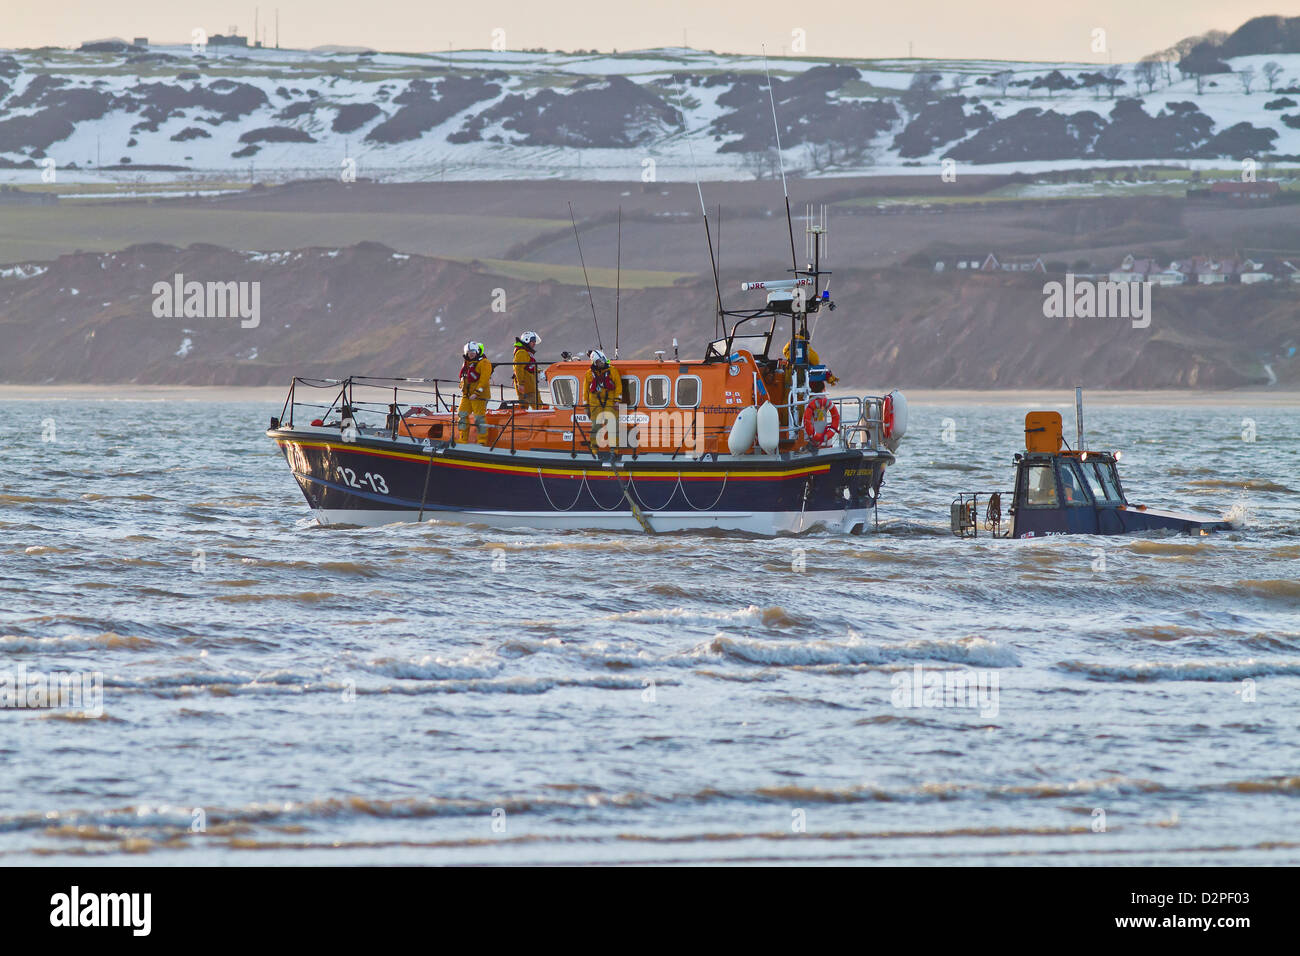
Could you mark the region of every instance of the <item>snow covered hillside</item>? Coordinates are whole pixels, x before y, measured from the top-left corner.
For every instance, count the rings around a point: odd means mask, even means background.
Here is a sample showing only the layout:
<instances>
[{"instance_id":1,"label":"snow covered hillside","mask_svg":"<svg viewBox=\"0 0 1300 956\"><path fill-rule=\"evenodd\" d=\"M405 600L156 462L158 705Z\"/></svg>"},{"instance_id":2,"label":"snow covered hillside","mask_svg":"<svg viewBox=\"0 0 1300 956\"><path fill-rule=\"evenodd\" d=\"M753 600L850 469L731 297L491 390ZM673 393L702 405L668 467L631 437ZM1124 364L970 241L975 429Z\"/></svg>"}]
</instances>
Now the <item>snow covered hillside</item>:
<instances>
[{"instance_id":1,"label":"snow covered hillside","mask_svg":"<svg viewBox=\"0 0 1300 956\"><path fill-rule=\"evenodd\" d=\"M46 50L0 52L0 182L34 183L52 167L59 182L256 179L266 181L349 174L389 181L453 179L541 179L668 180L753 178L773 172L773 132L762 59L671 48L613 55L468 51L422 55L228 48L155 47L112 52ZM771 60L785 163L806 175L912 172L936 176L945 158L989 172L1150 161L1223 167L1226 160L1300 159L1300 52L1228 58L1232 72L1186 77L1173 65L898 60L824 61L786 57Z\"/></svg>"}]
</instances>

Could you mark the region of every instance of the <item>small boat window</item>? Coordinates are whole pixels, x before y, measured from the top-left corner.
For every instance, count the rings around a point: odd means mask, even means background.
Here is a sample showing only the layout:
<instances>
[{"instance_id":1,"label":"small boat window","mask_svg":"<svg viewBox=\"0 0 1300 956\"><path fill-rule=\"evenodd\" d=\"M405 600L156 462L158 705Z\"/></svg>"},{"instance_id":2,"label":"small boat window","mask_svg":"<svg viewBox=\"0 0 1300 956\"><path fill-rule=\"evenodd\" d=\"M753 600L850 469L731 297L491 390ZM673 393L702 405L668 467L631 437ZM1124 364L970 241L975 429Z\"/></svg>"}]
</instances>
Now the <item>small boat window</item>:
<instances>
[{"instance_id":1,"label":"small boat window","mask_svg":"<svg viewBox=\"0 0 1300 956\"><path fill-rule=\"evenodd\" d=\"M633 376L625 375L621 377L622 389L622 400L624 405L630 408L638 407L640 400L640 380Z\"/></svg>"},{"instance_id":2,"label":"small boat window","mask_svg":"<svg viewBox=\"0 0 1300 956\"><path fill-rule=\"evenodd\" d=\"M1104 488L1106 498L1108 502L1123 503L1123 498L1118 485L1112 464L1098 461L1094 464Z\"/></svg>"},{"instance_id":3,"label":"small boat window","mask_svg":"<svg viewBox=\"0 0 1300 956\"><path fill-rule=\"evenodd\" d=\"M664 408L669 405L670 391L670 379L664 375L652 375L645 380L644 406L651 408Z\"/></svg>"},{"instance_id":4,"label":"small boat window","mask_svg":"<svg viewBox=\"0 0 1300 956\"><path fill-rule=\"evenodd\" d=\"M1065 505L1076 506L1086 506L1091 504L1086 491L1084 489L1084 481L1078 464L1072 461L1062 460L1060 466L1061 490Z\"/></svg>"},{"instance_id":5,"label":"small boat window","mask_svg":"<svg viewBox=\"0 0 1300 956\"><path fill-rule=\"evenodd\" d=\"M559 407L574 407L577 403L577 394L578 384L575 376L560 376L550 382L552 404Z\"/></svg>"},{"instance_id":6,"label":"small boat window","mask_svg":"<svg viewBox=\"0 0 1300 956\"><path fill-rule=\"evenodd\" d=\"M1108 496L1097 473L1096 464L1092 462L1084 462L1082 466L1082 471L1088 487L1094 500L1099 503L1106 501Z\"/></svg>"},{"instance_id":7,"label":"small boat window","mask_svg":"<svg viewBox=\"0 0 1300 956\"><path fill-rule=\"evenodd\" d=\"M676 405L681 408L695 408L700 404L701 386L701 381L698 376L690 375L685 375L678 378L676 384Z\"/></svg>"},{"instance_id":8,"label":"small boat window","mask_svg":"<svg viewBox=\"0 0 1300 956\"><path fill-rule=\"evenodd\" d=\"M1031 506L1054 507L1058 506L1054 468L1048 463L1027 466L1027 488L1026 505Z\"/></svg>"}]
</instances>

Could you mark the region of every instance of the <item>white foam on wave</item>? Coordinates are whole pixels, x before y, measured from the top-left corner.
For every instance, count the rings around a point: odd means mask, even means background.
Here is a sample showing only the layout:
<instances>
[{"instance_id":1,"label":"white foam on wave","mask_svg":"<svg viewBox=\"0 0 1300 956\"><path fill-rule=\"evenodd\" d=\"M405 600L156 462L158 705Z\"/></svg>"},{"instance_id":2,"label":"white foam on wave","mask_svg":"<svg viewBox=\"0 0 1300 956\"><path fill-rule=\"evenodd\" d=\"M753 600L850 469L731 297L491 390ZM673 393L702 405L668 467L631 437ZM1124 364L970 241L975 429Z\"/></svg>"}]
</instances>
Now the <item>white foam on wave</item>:
<instances>
[{"instance_id":1,"label":"white foam on wave","mask_svg":"<svg viewBox=\"0 0 1300 956\"><path fill-rule=\"evenodd\" d=\"M1142 682L1163 680L1178 681L1234 681L1266 676L1300 676L1300 660L1259 660L1252 658L1241 661L1193 661L1180 663L1144 662L1129 664L1104 664L1079 661L1064 661L1055 665L1057 669L1083 675L1093 680Z\"/></svg>"},{"instance_id":2,"label":"white foam on wave","mask_svg":"<svg viewBox=\"0 0 1300 956\"><path fill-rule=\"evenodd\" d=\"M457 659L450 659L434 655L426 655L417 659L377 658L364 663L362 667L368 672L397 679L434 681L439 680L489 678L499 673L504 666L504 662L497 658L478 655Z\"/></svg>"},{"instance_id":3,"label":"white foam on wave","mask_svg":"<svg viewBox=\"0 0 1300 956\"><path fill-rule=\"evenodd\" d=\"M855 636L844 642L820 641L769 641L718 634L709 642L696 649L700 656L716 655L762 665L809 666L845 664L852 665L883 665L903 661L931 660L987 667L1017 667L1022 663L1011 649L984 638L968 637L953 641L918 640L899 644L871 643Z\"/></svg>"},{"instance_id":4,"label":"white foam on wave","mask_svg":"<svg viewBox=\"0 0 1300 956\"><path fill-rule=\"evenodd\" d=\"M55 637L30 637L18 635L0 635L0 653L38 652L43 651L70 652L113 649L145 649L155 647L157 642L147 638L131 635L121 635L114 632L106 632L94 635L71 635Z\"/></svg>"}]
</instances>

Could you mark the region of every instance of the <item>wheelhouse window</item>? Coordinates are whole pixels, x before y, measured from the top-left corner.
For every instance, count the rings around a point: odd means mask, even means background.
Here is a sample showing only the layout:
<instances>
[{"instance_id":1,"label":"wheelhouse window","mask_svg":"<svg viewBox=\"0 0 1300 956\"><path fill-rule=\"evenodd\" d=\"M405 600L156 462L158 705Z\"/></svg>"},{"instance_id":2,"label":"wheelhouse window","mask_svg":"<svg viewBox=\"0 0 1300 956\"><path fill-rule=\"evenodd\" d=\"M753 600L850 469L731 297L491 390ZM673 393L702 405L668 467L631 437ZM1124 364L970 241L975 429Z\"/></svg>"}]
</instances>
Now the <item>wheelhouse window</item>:
<instances>
[{"instance_id":1,"label":"wheelhouse window","mask_svg":"<svg viewBox=\"0 0 1300 956\"><path fill-rule=\"evenodd\" d=\"M700 377L692 375L683 375L676 380L676 399L675 404L680 408L694 408L699 406L702 387Z\"/></svg>"},{"instance_id":2,"label":"wheelhouse window","mask_svg":"<svg viewBox=\"0 0 1300 956\"><path fill-rule=\"evenodd\" d=\"M1104 488L1097 471L1096 464L1092 462L1084 462L1080 466L1088 488L1096 502L1101 503L1108 500L1108 495Z\"/></svg>"},{"instance_id":3,"label":"wheelhouse window","mask_svg":"<svg viewBox=\"0 0 1300 956\"><path fill-rule=\"evenodd\" d=\"M644 405L649 408L664 408L668 406L670 401L670 381L667 375L653 375L646 379L645 386Z\"/></svg>"},{"instance_id":4,"label":"wheelhouse window","mask_svg":"<svg viewBox=\"0 0 1300 956\"><path fill-rule=\"evenodd\" d=\"M577 403L578 382L575 376L560 376L550 382L552 404L561 407L574 407Z\"/></svg>"},{"instance_id":5,"label":"wheelhouse window","mask_svg":"<svg viewBox=\"0 0 1300 956\"><path fill-rule=\"evenodd\" d=\"M639 379L633 376L625 375L621 377L623 402L627 407L632 408L637 407L640 403L640 383Z\"/></svg>"},{"instance_id":6,"label":"wheelhouse window","mask_svg":"<svg viewBox=\"0 0 1300 956\"><path fill-rule=\"evenodd\" d=\"M1028 465L1025 469L1026 479L1026 490L1025 501L1027 506L1034 507L1058 507L1055 473L1050 463Z\"/></svg>"},{"instance_id":7,"label":"wheelhouse window","mask_svg":"<svg viewBox=\"0 0 1300 956\"><path fill-rule=\"evenodd\" d=\"M1061 492L1065 504L1071 506L1083 506L1092 504L1084 488L1085 482L1078 463L1062 459L1059 464Z\"/></svg>"},{"instance_id":8,"label":"wheelhouse window","mask_svg":"<svg viewBox=\"0 0 1300 956\"><path fill-rule=\"evenodd\" d=\"M1106 500L1110 503L1123 503L1123 498L1115 472L1113 464L1105 461L1099 461L1092 464L1097 473L1103 488Z\"/></svg>"}]
</instances>

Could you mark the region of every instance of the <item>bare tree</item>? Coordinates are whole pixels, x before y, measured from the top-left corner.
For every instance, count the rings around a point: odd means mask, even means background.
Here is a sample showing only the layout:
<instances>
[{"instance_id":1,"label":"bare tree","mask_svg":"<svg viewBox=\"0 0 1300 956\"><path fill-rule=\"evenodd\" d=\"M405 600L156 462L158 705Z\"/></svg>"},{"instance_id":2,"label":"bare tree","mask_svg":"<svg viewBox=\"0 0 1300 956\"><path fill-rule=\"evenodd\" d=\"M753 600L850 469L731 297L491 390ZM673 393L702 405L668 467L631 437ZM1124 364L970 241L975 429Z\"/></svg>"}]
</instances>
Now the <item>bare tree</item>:
<instances>
[{"instance_id":1,"label":"bare tree","mask_svg":"<svg viewBox=\"0 0 1300 956\"><path fill-rule=\"evenodd\" d=\"M1256 76L1255 71L1252 67L1246 66L1237 71L1237 77L1246 95L1250 93Z\"/></svg>"},{"instance_id":2,"label":"bare tree","mask_svg":"<svg viewBox=\"0 0 1300 956\"><path fill-rule=\"evenodd\" d=\"M830 165L833 160L833 149L830 143L818 143L810 142L805 145L805 154L811 168L818 172L824 172Z\"/></svg>"},{"instance_id":3,"label":"bare tree","mask_svg":"<svg viewBox=\"0 0 1300 956\"><path fill-rule=\"evenodd\" d=\"M1002 70L992 76L991 81L998 89L999 96L1005 97L1008 88L1013 78L1013 73L1009 70Z\"/></svg>"},{"instance_id":4,"label":"bare tree","mask_svg":"<svg viewBox=\"0 0 1300 956\"><path fill-rule=\"evenodd\" d=\"M1273 91L1282 72L1283 68L1275 61L1268 61L1262 68L1262 72L1268 87L1269 93Z\"/></svg>"},{"instance_id":5,"label":"bare tree","mask_svg":"<svg viewBox=\"0 0 1300 956\"><path fill-rule=\"evenodd\" d=\"M743 167L755 180L759 180L776 177L779 167L779 163L775 147L770 147L765 150L756 150L743 153Z\"/></svg>"},{"instance_id":6,"label":"bare tree","mask_svg":"<svg viewBox=\"0 0 1300 956\"><path fill-rule=\"evenodd\" d=\"M1125 81L1120 78L1123 71L1122 67L1118 65L1112 65L1107 67L1104 73L1106 84L1109 89L1110 97L1114 99L1117 87L1124 84Z\"/></svg>"},{"instance_id":7,"label":"bare tree","mask_svg":"<svg viewBox=\"0 0 1300 956\"><path fill-rule=\"evenodd\" d=\"M1134 67L1135 81L1140 91L1142 84L1146 84L1149 92L1153 92L1158 74L1158 65L1156 61L1150 58L1145 58Z\"/></svg>"},{"instance_id":8,"label":"bare tree","mask_svg":"<svg viewBox=\"0 0 1300 956\"><path fill-rule=\"evenodd\" d=\"M1166 50L1154 55L1155 60L1159 65L1163 74L1165 84L1167 86L1172 84L1172 70L1174 63L1172 55L1170 51Z\"/></svg>"}]
</instances>

